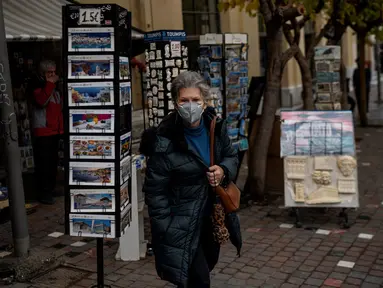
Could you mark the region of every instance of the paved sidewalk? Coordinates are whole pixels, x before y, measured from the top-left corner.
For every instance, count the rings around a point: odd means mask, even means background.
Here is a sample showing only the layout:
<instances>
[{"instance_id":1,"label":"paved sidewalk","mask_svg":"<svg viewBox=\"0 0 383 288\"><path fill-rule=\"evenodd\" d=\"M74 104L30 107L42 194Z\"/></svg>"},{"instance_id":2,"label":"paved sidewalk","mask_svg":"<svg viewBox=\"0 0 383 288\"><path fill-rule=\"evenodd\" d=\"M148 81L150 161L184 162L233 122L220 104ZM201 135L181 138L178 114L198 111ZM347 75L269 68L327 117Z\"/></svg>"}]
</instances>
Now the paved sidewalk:
<instances>
[{"instance_id":1,"label":"paved sidewalk","mask_svg":"<svg viewBox=\"0 0 383 288\"><path fill-rule=\"evenodd\" d=\"M351 228L343 231L339 226L338 209L323 211L312 209L303 210L304 228L293 228L294 218L290 217L288 210L281 208L284 200L280 198L274 203L266 207L254 206L240 211L241 224L243 231L244 245L241 258L236 257L235 249L229 243L223 247L220 260L213 274L212 287L282 287L286 288L295 287L383 287L383 208L382 204L383 198L383 128L357 129L357 136L364 138L358 146L360 209L349 212ZM83 288L90 287L96 283L96 260L95 240L71 237L65 235L55 238L48 235L54 232L63 232L64 210L63 198L54 207L42 206L38 208L37 212L29 216L31 239L34 254L61 256L65 263L74 265L73 277L61 277L57 273L44 279L38 283L13 287L47 287L43 285L49 283L49 287L60 287ZM136 262L123 262L114 260L118 245L117 240L105 241L105 266L106 282L113 287L174 287L157 278L154 266L153 256ZM11 243L11 228L8 222L0 226L0 247L4 247Z\"/></svg>"}]
</instances>

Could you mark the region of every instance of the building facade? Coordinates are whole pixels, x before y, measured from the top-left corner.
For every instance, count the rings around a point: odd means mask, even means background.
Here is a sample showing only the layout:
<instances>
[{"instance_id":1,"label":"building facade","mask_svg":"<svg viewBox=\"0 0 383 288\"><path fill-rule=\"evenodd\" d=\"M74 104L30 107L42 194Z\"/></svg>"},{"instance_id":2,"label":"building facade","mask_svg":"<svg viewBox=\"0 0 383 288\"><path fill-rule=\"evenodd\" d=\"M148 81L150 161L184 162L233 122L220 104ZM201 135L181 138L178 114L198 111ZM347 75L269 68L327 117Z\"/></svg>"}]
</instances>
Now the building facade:
<instances>
[{"instance_id":1,"label":"building facade","mask_svg":"<svg viewBox=\"0 0 383 288\"><path fill-rule=\"evenodd\" d=\"M115 3L131 11L132 15L133 26L144 31L149 31L165 29L183 29L190 35L196 36L208 33L247 33L249 37L249 77L263 75L265 70L267 58L266 48L267 44L263 24L258 17L252 18L238 8L221 14L218 10L218 0L79 0L83 4L106 3ZM301 76L296 61L292 58L285 68L282 82L281 101L282 107L299 108L302 104L301 96L302 88ZM357 46L356 37L351 29L348 29L342 40L342 51L343 61L347 69L347 78L352 78L352 73L356 66L355 60L357 56ZM305 38L313 33L318 33L326 22L318 16L315 27L307 25L303 29L300 46L305 52ZM136 110L141 108L141 92L140 75L136 72L133 81L133 106ZM375 67L374 52L373 46L368 46L366 50L366 60L371 62L371 67ZM198 56L198 36L188 44L190 51L194 51L196 55L190 54L191 59ZM377 78L374 70L372 78L373 84L377 85ZM283 47L287 48L289 44L285 43ZM325 39L319 44L324 45ZM191 63L192 70L195 66ZM143 60L142 55L139 59Z\"/></svg>"}]
</instances>

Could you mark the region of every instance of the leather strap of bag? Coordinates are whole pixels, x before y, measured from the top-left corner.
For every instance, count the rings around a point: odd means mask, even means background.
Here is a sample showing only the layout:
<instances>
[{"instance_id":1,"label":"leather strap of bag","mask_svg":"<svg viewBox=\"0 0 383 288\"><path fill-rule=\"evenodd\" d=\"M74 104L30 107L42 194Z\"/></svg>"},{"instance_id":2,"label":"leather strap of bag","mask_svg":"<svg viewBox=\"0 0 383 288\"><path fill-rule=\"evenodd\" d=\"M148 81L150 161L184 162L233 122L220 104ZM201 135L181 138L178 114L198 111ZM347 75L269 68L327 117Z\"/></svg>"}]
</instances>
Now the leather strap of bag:
<instances>
[{"instance_id":1,"label":"leather strap of bag","mask_svg":"<svg viewBox=\"0 0 383 288\"><path fill-rule=\"evenodd\" d=\"M216 117L215 115L211 122L210 129L210 166L213 166L214 164L214 145L215 129L216 121Z\"/></svg>"}]
</instances>

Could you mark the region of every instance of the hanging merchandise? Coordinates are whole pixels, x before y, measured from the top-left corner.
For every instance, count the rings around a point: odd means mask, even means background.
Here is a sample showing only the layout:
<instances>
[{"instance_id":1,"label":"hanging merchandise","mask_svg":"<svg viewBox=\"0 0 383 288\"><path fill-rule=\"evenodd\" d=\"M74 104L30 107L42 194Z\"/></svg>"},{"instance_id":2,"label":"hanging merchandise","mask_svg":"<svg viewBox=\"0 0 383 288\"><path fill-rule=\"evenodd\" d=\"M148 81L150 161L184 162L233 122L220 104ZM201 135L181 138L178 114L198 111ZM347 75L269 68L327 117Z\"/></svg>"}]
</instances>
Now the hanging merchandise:
<instances>
[{"instance_id":1,"label":"hanging merchandise","mask_svg":"<svg viewBox=\"0 0 383 288\"><path fill-rule=\"evenodd\" d=\"M340 78L341 56L341 46L319 46L315 48L315 52L314 57L316 73L316 93L315 106L316 110L324 111L327 110L341 110L341 104L342 92L340 88Z\"/></svg>"},{"instance_id":2,"label":"hanging merchandise","mask_svg":"<svg viewBox=\"0 0 383 288\"><path fill-rule=\"evenodd\" d=\"M66 232L72 236L103 238L116 238L121 236L130 221L121 220L121 213L124 209L124 215L131 215L129 195L121 199L121 186L127 191L131 190L130 170L131 140L131 74L130 70L131 28L131 13L117 5L68 5L64 8L63 19L64 33L63 37L65 69L64 90L65 99L64 104L66 139L68 146L65 152L66 194Z\"/></svg>"},{"instance_id":3,"label":"hanging merchandise","mask_svg":"<svg viewBox=\"0 0 383 288\"><path fill-rule=\"evenodd\" d=\"M247 117L248 113L248 63L247 59L248 43L248 34L205 34L200 37L200 56L198 59L199 68L204 78L211 87L210 96L208 100L208 105L214 107L218 116L227 119L229 137L233 140L233 145L237 147L240 151L244 151L248 149L248 142L247 138L248 132L248 121Z\"/></svg>"},{"instance_id":4,"label":"hanging merchandise","mask_svg":"<svg viewBox=\"0 0 383 288\"><path fill-rule=\"evenodd\" d=\"M174 110L174 105L171 96L171 83L180 73L188 68L188 49L182 44L186 39L186 34L184 31L172 30L170 31L155 31L145 34L145 40L147 47L145 55L147 70L146 75L148 78L146 87L147 95L149 126L158 126L165 116Z\"/></svg>"}]
</instances>

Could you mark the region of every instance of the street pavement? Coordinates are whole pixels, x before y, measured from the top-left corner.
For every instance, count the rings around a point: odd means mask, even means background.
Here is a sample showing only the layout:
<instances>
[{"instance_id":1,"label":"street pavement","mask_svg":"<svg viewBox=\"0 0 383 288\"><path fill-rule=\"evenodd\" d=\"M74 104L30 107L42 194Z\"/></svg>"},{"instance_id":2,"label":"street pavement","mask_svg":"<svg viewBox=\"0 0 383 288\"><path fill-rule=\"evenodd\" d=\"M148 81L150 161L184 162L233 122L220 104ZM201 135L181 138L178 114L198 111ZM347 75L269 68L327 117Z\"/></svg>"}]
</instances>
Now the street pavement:
<instances>
[{"instance_id":1,"label":"street pavement","mask_svg":"<svg viewBox=\"0 0 383 288\"><path fill-rule=\"evenodd\" d=\"M222 247L220 260L212 274L212 287L219 287L346 287L383 287L383 198L383 128L374 128L356 128L356 136L362 139L357 145L360 209L349 211L350 229L343 229L340 224L339 209L302 209L303 228L294 228L294 219L287 210L283 208L283 197L273 197L274 201L267 206L252 206L239 211L244 242L241 258L236 257L236 251L230 243ZM95 240L64 235L64 198L58 198L55 206L39 206L36 212L28 216L32 250L31 262L46 263L45 259L55 258L60 265L58 269L34 280L28 284L16 284L8 287L57 287L86 288L96 284L96 257ZM104 251L106 283L114 287L174 287L157 278L153 256L134 262L124 262L114 260L119 245L117 240L105 241ZM12 237L10 223L0 225L0 258L6 256L0 262L10 259L5 250L11 250ZM146 219L146 235L150 233ZM39 255L39 261L33 260L34 255Z\"/></svg>"}]
</instances>

